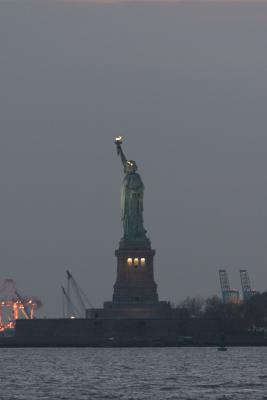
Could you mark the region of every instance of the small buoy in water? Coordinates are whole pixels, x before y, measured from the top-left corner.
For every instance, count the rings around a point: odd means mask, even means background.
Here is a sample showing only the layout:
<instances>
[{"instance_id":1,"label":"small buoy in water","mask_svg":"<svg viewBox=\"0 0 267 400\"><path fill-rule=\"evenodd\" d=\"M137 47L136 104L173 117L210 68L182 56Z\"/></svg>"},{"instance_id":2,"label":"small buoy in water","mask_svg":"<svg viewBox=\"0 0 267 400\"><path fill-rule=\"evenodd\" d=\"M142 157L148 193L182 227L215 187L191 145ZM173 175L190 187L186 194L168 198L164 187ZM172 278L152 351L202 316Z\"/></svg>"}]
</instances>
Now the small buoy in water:
<instances>
[{"instance_id":1,"label":"small buoy in water","mask_svg":"<svg viewBox=\"0 0 267 400\"><path fill-rule=\"evenodd\" d=\"M227 351L227 347L223 346L220 347L219 346L217 350L220 351Z\"/></svg>"}]
</instances>

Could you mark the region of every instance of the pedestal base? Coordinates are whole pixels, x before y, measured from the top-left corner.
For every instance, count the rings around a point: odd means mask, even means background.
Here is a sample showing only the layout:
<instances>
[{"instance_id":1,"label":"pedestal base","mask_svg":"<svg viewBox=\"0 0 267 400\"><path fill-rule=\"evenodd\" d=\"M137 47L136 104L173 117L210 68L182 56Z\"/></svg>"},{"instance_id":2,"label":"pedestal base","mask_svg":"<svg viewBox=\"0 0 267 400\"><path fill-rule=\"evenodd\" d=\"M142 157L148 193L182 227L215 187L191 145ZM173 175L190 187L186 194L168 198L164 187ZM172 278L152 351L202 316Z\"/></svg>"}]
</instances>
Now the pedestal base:
<instances>
[{"instance_id":1,"label":"pedestal base","mask_svg":"<svg viewBox=\"0 0 267 400\"><path fill-rule=\"evenodd\" d=\"M123 303L105 302L103 309L90 309L86 310L86 318L95 318L118 319L167 319L173 317L173 311L169 303L165 301L158 301L154 303Z\"/></svg>"},{"instance_id":2,"label":"pedestal base","mask_svg":"<svg viewBox=\"0 0 267 400\"><path fill-rule=\"evenodd\" d=\"M153 258L156 252L150 248L121 248L115 251L117 258L117 279L114 286L113 303L157 303L158 301L157 286L154 280L153 267Z\"/></svg>"}]
</instances>

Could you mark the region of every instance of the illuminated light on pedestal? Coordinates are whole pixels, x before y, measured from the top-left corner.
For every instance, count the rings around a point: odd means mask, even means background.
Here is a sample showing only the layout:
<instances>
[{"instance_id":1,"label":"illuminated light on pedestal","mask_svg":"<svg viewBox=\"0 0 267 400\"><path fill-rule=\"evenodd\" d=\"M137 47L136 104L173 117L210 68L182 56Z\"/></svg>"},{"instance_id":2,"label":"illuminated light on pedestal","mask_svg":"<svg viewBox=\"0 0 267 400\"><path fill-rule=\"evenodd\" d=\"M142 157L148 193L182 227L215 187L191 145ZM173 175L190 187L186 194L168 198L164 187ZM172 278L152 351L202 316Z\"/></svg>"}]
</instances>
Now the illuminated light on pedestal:
<instances>
[{"instance_id":1,"label":"illuminated light on pedestal","mask_svg":"<svg viewBox=\"0 0 267 400\"><path fill-rule=\"evenodd\" d=\"M135 258L130 257L128 258L127 259L127 265L131 267L132 266L134 265L135 267L142 266L142 267L146 266L146 259L143 257L139 258L135 257Z\"/></svg>"},{"instance_id":2,"label":"illuminated light on pedestal","mask_svg":"<svg viewBox=\"0 0 267 400\"><path fill-rule=\"evenodd\" d=\"M139 259L138 258L134 258L134 266L138 266L139 264Z\"/></svg>"}]
</instances>

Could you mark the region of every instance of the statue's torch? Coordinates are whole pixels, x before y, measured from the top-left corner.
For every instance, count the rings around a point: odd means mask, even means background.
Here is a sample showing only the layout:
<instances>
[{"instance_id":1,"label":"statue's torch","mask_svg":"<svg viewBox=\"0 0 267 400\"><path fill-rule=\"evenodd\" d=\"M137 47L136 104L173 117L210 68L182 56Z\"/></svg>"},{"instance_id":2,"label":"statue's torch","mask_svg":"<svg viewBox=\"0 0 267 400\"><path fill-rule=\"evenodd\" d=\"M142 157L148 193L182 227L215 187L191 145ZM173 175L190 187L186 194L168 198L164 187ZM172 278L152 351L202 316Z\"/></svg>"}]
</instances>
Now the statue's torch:
<instances>
[{"instance_id":1,"label":"statue's torch","mask_svg":"<svg viewBox=\"0 0 267 400\"><path fill-rule=\"evenodd\" d=\"M119 156L120 153L120 149L123 139L123 137L121 136L117 136L115 139L115 143L117 147L117 152Z\"/></svg>"}]
</instances>

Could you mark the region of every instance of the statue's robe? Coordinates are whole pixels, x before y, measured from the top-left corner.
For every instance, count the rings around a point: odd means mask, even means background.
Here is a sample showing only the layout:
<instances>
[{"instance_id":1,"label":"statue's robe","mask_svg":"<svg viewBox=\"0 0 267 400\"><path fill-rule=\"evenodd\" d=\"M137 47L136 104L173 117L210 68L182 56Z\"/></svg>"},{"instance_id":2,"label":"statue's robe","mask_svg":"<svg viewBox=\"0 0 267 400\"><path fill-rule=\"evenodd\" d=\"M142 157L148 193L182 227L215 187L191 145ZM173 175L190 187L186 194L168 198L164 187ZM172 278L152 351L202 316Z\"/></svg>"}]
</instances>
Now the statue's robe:
<instances>
[{"instance_id":1,"label":"statue's robe","mask_svg":"<svg viewBox=\"0 0 267 400\"><path fill-rule=\"evenodd\" d=\"M123 182L121 198L121 202L122 216L124 231L124 237L130 238L145 237L146 232L143 226L143 205L144 185L141 178L139 174L135 172L131 172L126 174Z\"/></svg>"}]
</instances>

